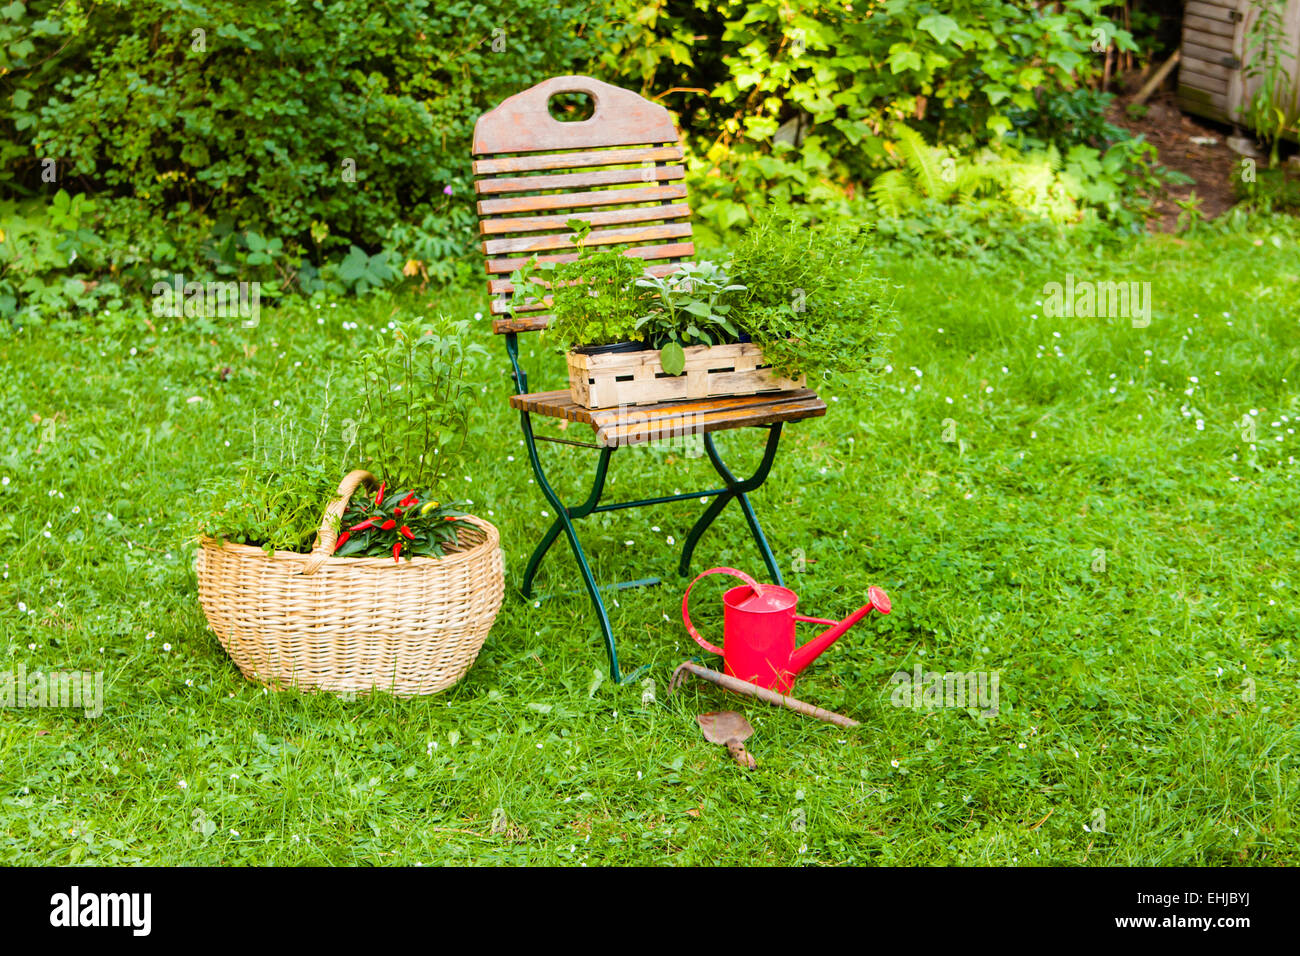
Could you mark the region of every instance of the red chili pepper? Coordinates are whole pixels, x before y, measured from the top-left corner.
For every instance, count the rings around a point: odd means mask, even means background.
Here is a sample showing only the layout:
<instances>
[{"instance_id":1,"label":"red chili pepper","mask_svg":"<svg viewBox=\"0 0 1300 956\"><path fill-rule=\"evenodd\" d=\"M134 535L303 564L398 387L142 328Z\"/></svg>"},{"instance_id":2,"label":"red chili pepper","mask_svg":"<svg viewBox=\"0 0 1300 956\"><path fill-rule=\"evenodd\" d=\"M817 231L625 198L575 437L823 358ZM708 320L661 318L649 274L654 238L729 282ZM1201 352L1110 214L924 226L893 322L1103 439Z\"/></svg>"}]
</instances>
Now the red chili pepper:
<instances>
[{"instance_id":1,"label":"red chili pepper","mask_svg":"<svg viewBox=\"0 0 1300 956\"><path fill-rule=\"evenodd\" d=\"M374 503L375 507L380 507L386 486L386 482L380 484L381 485L376 496Z\"/></svg>"},{"instance_id":2,"label":"red chili pepper","mask_svg":"<svg viewBox=\"0 0 1300 956\"><path fill-rule=\"evenodd\" d=\"M345 531L338 537L334 551L336 551L343 546L350 537L350 533Z\"/></svg>"},{"instance_id":3,"label":"red chili pepper","mask_svg":"<svg viewBox=\"0 0 1300 956\"><path fill-rule=\"evenodd\" d=\"M399 503L403 508L409 507L414 503L418 503L418 499L413 489L407 496L402 499Z\"/></svg>"},{"instance_id":4,"label":"red chili pepper","mask_svg":"<svg viewBox=\"0 0 1300 956\"><path fill-rule=\"evenodd\" d=\"M396 521L393 519L389 519L380 526L381 530L392 530L396 525Z\"/></svg>"},{"instance_id":5,"label":"red chili pepper","mask_svg":"<svg viewBox=\"0 0 1300 956\"><path fill-rule=\"evenodd\" d=\"M367 519L353 526L349 531L361 531L373 527L374 523L374 519L373 518Z\"/></svg>"},{"instance_id":6,"label":"red chili pepper","mask_svg":"<svg viewBox=\"0 0 1300 956\"><path fill-rule=\"evenodd\" d=\"M400 517L404 510L400 507L396 507L392 510L395 517Z\"/></svg>"},{"instance_id":7,"label":"red chili pepper","mask_svg":"<svg viewBox=\"0 0 1300 956\"><path fill-rule=\"evenodd\" d=\"M459 520L459 516L447 516L443 518L446 521L455 521Z\"/></svg>"},{"instance_id":8,"label":"red chili pepper","mask_svg":"<svg viewBox=\"0 0 1300 956\"><path fill-rule=\"evenodd\" d=\"M400 555L402 548L402 542L400 541L395 543L392 550L395 562L400 562Z\"/></svg>"},{"instance_id":9,"label":"red chili pepper","mask_svg":"<svg viewBox=\"0 0 1300 956\"><path fill-rule=\"evenodd\" d=\"M403 524L399 529L399 533L409 540L414 540L414 535L407 525Z\"/></svg>"}]
</instances>

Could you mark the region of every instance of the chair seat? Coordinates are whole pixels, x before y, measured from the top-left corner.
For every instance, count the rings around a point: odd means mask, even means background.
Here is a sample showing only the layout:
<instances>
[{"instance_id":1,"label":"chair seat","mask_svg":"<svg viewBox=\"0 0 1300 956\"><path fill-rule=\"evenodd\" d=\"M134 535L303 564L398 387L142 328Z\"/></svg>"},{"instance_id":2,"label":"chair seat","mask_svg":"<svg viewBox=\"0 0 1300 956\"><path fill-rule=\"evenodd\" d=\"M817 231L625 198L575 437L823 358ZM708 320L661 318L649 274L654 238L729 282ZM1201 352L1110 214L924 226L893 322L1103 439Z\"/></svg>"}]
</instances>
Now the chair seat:
<instances>
[{"instance_id":1,"label":"chair seat","mask_svg":"<svg viewBox=\"0 0 1300 956\"><path fill-rule=\"evenodd\" d=\"M511 396L510 405L516 409L589 425L595 430L598 443L611 448L747 426L767 425L823 416L828 408L825 403L810 389L795 389L756 395L671 401L653 404L597 409L586 408L573 403L568 389Z\"/></svg>"}]
</instances>

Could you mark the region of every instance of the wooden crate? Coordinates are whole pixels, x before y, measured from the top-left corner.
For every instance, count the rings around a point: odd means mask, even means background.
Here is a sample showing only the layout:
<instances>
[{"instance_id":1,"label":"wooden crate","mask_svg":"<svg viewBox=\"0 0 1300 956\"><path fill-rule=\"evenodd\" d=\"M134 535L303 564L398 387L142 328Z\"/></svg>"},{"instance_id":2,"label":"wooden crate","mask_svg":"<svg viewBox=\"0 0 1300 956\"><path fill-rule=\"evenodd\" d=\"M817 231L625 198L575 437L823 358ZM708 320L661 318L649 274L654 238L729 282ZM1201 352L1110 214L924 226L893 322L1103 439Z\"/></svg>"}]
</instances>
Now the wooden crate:
<instances>
[{"instance_id":1,"label":"wooden crate","mask_svg":"<svg viewBox=\"0 0 1300 956\"><path fill-rule=\"evenodd\" d=\"M686 364L685 374L673 376L663 372L658 349L590 355L574 352L567 354L572 400L583 408L598 408L651 404L668 401L766 393L802 388L805 380L803 376L793 380L781 377L765 364L761 349L752 342L711 346L692 346L685 348Z\"/></svg>"}]
</instances>

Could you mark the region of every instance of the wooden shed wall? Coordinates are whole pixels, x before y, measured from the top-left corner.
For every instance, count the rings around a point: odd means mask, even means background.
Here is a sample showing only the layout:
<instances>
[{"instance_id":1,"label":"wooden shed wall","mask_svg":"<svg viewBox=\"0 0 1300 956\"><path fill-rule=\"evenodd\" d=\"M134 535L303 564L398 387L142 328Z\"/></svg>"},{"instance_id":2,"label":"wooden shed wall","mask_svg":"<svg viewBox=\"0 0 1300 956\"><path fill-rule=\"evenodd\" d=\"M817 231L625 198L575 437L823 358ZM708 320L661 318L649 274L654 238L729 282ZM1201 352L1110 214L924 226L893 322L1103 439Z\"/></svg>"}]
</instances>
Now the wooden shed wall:
<instances>
[{"instance_id":1,"label":"wooden shed wall","mask_svg":"<svg viewBox=\"0 0 1300 956\"><path fill-rule=\"evenodd\" d=\"M1260 78L1246 78L1243 68L1248 33L1258 14L1257 8L1248 0L1188 0L1184 11L1181 60L1178 77L1178 98L1180 106L1188 112L1225 122L1240 122L1243 108L1259 87ZM1284 58L1282 62L1292 75L1292 97L1300 92L1300 0L1288 0L1284 13L1285 35L1289 37L1291 58Z\"/></svg>"}]
</instances>

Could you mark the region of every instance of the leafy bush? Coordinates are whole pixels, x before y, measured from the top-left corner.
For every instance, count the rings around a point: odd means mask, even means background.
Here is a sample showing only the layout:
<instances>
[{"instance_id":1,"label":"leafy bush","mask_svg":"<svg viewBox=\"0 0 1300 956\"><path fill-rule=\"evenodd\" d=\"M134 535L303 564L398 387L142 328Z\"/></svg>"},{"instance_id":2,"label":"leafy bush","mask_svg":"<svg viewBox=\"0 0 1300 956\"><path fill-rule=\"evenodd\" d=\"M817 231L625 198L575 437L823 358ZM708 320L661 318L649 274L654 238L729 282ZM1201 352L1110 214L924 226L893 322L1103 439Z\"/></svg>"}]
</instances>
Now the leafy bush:
<instances>
[{"instance_id":1,"label":"leafy bush","mask_svg":"<svg viewBox=\"0 0 1300 956\"><path fill-rule=\"evenodd\" d=\"M789 0L779 5L686 0L521 0L508 5L421 1L385 6L347 0L290 11L252 0L215 0L199 8L187 0L15 0L0 7L0 156L11 173L0 187L0 201L25 204L60 190L88 197L76 229L55 229L46 246L62 246L80 229L78 260L11 254L0 305L33 316L107 303L177 273L198 281L232 276L261 283L263 295L364 292L404 281L443 283L469 278L477 258L468 164L472 124L483 111L548 75L589 72L663 100L682 122L701 244L724 242L764 199L843 207L908 147L893 131L912 127L926 140L969 158L988 148L1016 163L1014 146L1029 163L1059 152L1063 177L1074 163L1084 173L1073 202L1127 225L1151 164L1148 156L1102 116L1109 98L1086 87L1099 68L1098 38L1132 50L1132 38L1108 19L1102 0L1045 5L1027 0L969 0L946 4L900 0ZM9 208L9 216L40 223L36 205ZM1009 201L1004 188L982 193L988 201ZM1054 198L1052 215L1069 217L1068 204Z\"/></svg>"},{"instance_id":2,"label":"leafy bush","mask_svg":"<svg viewBox=\"0 0 1300 956\"><path fill-rule=\"evenodd\" d=\"M72 196L60 189L49 203L34 201L0 201L0 318L30 321L38 318L43 310L60 308L71 305L84 309L120 305L120 287L113 281L96 282L83 279L77 261L95 260L102 251L105 242L86 225L96 205L81 195Z\"/></svg>"},{"instance_id":3,"label":"leafy bush","mask_svg":"<svg viewBox=\"0 0 1300 956\"><path fill-rule=\"evenodd\" d=\"M876 177L869 191L877 210L892 218L925 202L968 204L978 198L1057 223L1079 222L1085 209L1095 209L1102 217L1128 231L1142 230L1149 211L1149 194L1168 182L1190 182L1187 176L1155 165L1156 149L1139 138L1121 140L1103 152L1082 143L1072 146L1063 157L1053 144L1039 152L1023 154L1009 147L987 147L972 155L927 144L918 132L900 123L894 130L901 165Z\"/></svg>"},{"instance_id":4,"label":"leafy bush","mask_svg":"<svg viewBox=\"0 0 1300 956\"><path fill-rule=\"evenodd\" d=\"M1064 136L1070 106L1100 108L1100 101L1060 99L1100 71L1101 59L1091 51L1099 36L1123 49L1133 49L1132 37L1104 16L1105 2L1077 0L1062 4L977 0L940 4L910 0L870 0L849 5L832 0L792 0L779 4L753 4L744 0L667 5L660 0L621 0L628 29L609 38L601 62L608 71L648 91L674 91L664 99L677 109L693 156L689 167L701 215L716 237L749 221L753 197L820 202L850 193L888 161L890 124L905 120L917 124L928 138L969 150L1006 137L1038 136L1044 145Z\"/></svg>"},{"instance_id":5,"label":"leafy bush","mask_svg":"<svg viewBox=\"0 0 1300 956\"><path fill-rule=\"evenodd\" d=\"M145 249L155 265L197 274L219 265L243 269L247 254L274 251L276 287L294 286L305 263L309 286L325 262L338 265L336 281L355 289L377 284L373 274L358 276L346 257L354 245L372 255L387 241L400 269L409 257L437 278L451 248L433 240L450 234L458 256L470 249L472 217L467 179L472 126L478 115L508 95L585 59L592 51L604 13L590 0L515 0L508 6L421 1L377 6L364 0L342 0L297 11L254 0L211 0L199 7L185 0L120 0L92 5L65 0L18 0L0 7L0 154L7 171L0 198L39 195L72 181L96 197L132 197L146 218L166 219L180 210L216 235L203 260L191 235L185 249ZM250 236L263 238L267 249L236 248Z\"/></svg>"},{"instance_id":6,"label":"leafy bush","mask_svg":"<svg viewBox=\"0 0 1300 956\"><path fill-rule=\"evenodd\" d=\"M1232 177L1237 195L1244 201L1260 211L1267 212L1300 213L1300 176L1290 173L1286 166L1278 169L1256 169L1254 180L1248 182L1239 177Z\"/></svg>"}]
</instances>

